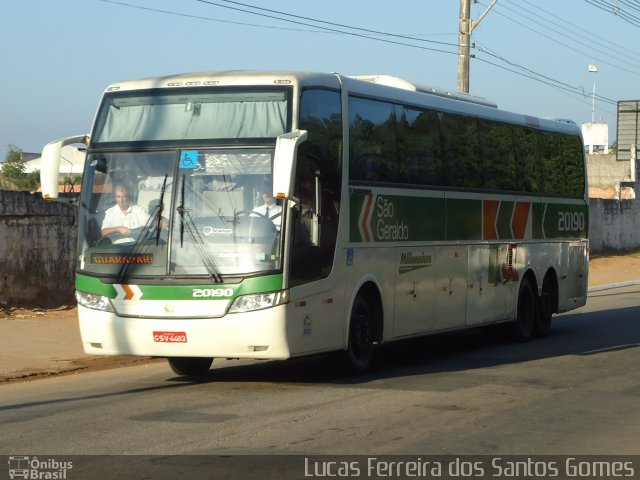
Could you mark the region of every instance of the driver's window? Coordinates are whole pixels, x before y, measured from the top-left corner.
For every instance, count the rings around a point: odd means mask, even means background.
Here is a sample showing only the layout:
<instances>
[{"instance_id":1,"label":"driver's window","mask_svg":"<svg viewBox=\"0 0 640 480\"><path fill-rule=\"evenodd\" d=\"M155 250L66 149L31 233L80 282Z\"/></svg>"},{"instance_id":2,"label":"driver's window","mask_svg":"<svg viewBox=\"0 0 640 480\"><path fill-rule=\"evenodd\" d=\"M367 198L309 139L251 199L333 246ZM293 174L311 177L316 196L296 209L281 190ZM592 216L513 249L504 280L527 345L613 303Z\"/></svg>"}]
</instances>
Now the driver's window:
<instances>
[{"instance_id":1,"label":"driver's window","mask_svg":"<svg viewBox=\"0 0 640 480\"><path fill-rule=\"evenodd\" d=\"M308 139L299 146L294 185L294 194L299 200L299 204L294 208L292 221L293 227L292 236L290 282L292 286L309 282L328 276L332 268L338 229L342 179L342 124L340 94L336 91L310 89L303 92L301 102L300 129L308 130Z\"/></svg>"}]
</instances>

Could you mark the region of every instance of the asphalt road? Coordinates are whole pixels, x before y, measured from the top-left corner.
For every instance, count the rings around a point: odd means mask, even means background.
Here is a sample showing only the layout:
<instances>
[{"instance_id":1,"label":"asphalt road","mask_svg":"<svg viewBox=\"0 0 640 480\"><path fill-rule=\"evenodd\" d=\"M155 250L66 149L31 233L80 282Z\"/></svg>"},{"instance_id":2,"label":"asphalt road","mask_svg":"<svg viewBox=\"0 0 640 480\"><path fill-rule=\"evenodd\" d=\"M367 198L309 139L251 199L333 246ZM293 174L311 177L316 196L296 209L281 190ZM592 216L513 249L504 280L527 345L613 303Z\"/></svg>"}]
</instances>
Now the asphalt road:
<instances>
[{"instance_id":1,"label":"asphalt road","mask_svg":"<svg viewBox=\"0 0 640 480\"><path fill-rule=\"evenodd\" d=\"M175 377L165 363L73 375L22 383L0 385L0 455L171 454L351 454L374 455L397 454L419 455L510 454L640 454L640 308L640 286L592 293L585 308L555 318L551 337L522 344L507 343L474 331L391 344L379 350L374 370L367 377L351 378L341 375L334 359L327 356L281 362L243 362L217 361L205 380L197 383Z\"/></svg>"}]
</instances>

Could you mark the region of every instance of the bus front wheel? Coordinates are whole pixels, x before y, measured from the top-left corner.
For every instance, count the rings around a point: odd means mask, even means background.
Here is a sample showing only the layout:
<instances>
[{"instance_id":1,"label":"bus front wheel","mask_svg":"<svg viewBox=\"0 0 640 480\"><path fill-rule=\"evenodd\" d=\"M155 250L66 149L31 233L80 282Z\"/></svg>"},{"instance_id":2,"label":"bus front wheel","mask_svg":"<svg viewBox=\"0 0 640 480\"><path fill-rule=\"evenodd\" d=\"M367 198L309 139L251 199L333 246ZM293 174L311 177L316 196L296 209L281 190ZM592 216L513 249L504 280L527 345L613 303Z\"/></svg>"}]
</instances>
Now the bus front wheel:
<instances>
[{"instance_id":1,"label":"bus front wheel","mask_svg":"<svg viewBox=\"0 0 640 480\"><path fill-rule=\"evenodd\" d=\"M199 357L170 357L168 360L169 365L173 372L179 375L186 376L201 376L205 374L209 371L213 361L213 358Z\"/></svg>"},{"instance_id":2,"label":"bus front wheel","mask_svg":"<svg viewBox=\"0 0 640 480\"><path fill-rule=\"evenodd\" d=\"M358 296L353 304L350 321L349 335L346 354L348 364L353 373L358 374L364 373L369 367L372 361L374 344L373 333L373 319L370 307L366 300L362 297Z\"/></svg>"}]
</instances>

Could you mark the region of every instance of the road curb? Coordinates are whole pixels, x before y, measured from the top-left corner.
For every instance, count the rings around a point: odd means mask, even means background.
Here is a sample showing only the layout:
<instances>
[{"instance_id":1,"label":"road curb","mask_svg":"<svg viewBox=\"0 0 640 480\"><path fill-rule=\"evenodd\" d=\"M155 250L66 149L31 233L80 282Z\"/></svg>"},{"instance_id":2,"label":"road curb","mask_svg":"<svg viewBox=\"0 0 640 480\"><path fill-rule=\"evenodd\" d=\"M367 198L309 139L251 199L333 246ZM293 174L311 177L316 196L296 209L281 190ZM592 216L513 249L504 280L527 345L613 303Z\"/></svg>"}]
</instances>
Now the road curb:
<instances>
[{"instance_id":1,"label":"road curb","mask_svg":"<svg viewBox=\"0 0 640 480\"><path fill-rule=\"evenodd\" d=\"M588 288L588 293L597 292L612 289L634 286L640 285L640 280L635 280L637 281L632 281L622 282L611 284L596 286Z\"/></svg>"}]
</instances>

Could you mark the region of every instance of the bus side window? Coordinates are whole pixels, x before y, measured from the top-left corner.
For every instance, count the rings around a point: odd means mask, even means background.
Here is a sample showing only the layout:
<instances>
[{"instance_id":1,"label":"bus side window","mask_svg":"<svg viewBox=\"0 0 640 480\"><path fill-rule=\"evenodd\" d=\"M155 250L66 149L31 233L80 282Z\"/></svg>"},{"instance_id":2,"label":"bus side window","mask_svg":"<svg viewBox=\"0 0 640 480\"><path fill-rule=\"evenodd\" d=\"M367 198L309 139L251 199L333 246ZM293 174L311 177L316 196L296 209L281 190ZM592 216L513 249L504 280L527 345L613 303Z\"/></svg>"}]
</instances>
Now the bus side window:
<instances>
[{"instance_id":1,"label":"bus side window","mask_svg":"<svg viewBox=\"0 0 640 480\"><path fill-rule=\"evenodd\" d=\"M292 226L293 224L290 270L290 282L292 286L301 284L327 277L331 271L336 243L342 179L342 129L340 96L338 92L320 89L309 89L302 92L300 120L300 128L308 131L308 139L299 147L294 185L294 195L301 201L293 210Z\"/></svg>"}]
</instances>

